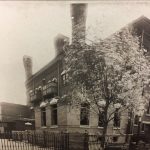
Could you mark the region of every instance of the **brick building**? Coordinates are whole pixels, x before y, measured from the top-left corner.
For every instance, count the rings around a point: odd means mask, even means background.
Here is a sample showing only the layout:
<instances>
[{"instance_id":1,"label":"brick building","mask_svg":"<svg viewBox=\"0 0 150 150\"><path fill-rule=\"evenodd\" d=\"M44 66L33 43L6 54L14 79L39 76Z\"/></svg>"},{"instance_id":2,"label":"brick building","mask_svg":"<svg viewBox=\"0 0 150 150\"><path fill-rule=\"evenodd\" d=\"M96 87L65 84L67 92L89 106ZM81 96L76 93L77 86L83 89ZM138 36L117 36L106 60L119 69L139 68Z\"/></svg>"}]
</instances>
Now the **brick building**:
<instances>
[{"instance_id":1,"label":"brick building","mask_svg":"<svg viewBox=\"0 0 150 150\"><path fill-rule=\"evenodd\" d=\"M58 35L55 39L56 57L49 63L37 72L34 74L32 74L32 59L25 55L23 59L27 78L26 83L27 94L28 104L29 105L34 108L35 116L35 124L36 130L42 130L59 131L63 131L67 130L69 132L82 132L84 133L86 129L89 133L93 133L102 132L103 128L99 123L99 117L91 112L87 112L87 116L83 119L81 116L84 107L77 108L73 107L73 108L69 105L64 102L62 104L60 97L63 97L65 92L66 88L65 84L67 79L63 64L63 57L64 59L63 49L64 45L69 44L69 39L62 35ZM72 8L72 43L75 39L76 36L78 40L79 38L83 39L79 42L85 42L86 15L86 11L87 7L84 3L79 5L73 5ZM150 25L150 20L144 17L141 17L135 21L131 24L138 29L139 34L142 34L143 34L143 42L144 45L149 51L150 47L149 41ZM127 129L128 121L128 112L121 113L121 118L119 123L110 122L108 129L108 133L116 136L120 134L120 132L125 134ZM82 35L79 34L82 32L76 32L75 28L78 24L78 31L84 31ZM125 139L120 137L118 140L121 142ZM82 23L79 21L82 20ZM143 33L143 29L145 32Z\"/></svg>"},{"instance_id":2,"label":"brick building","mask_svg":"<svg viewBox=\"0 0 150 150\"><path fill-rule=\"evenodd\" d=\"M30 115L33 114L32 110L30 110L28 106L17 104L2 102L0 104L0 132L5 132L15 130L21 131L19 130L25 130L30 128L33 129L34 129L34 121L33 116ZM31 126L31 127L28 128L27 126L26 125L27 122L30 122Z\"/></svg>"}]
</instances>

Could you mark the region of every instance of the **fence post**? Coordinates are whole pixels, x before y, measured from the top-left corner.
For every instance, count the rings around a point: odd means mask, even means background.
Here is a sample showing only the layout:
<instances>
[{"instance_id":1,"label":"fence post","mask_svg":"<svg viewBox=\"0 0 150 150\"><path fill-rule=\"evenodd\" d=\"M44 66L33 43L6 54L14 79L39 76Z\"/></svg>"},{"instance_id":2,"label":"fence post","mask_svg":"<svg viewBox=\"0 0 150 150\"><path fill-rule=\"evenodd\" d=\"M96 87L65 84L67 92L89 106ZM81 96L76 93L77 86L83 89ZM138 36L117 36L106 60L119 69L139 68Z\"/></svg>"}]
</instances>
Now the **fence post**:
<instances>
[{"instance_id":1,"label":"fence post","mask_svg":"<svg viewBox=\"0 0 150 150\"><path fill-rule=\"evenodd\" d=\"M27 139L28 145L30 143L29 138L29 131L27 129Z\"/></svg>"},{"instance_id":2,"label":"fence post","mask_svg":"<svg viewBox=\"0 0 150 150\"><path fill-rule=\"evenodd\" d=\"M66 132L64 134L64 148L65 150L69 150L69 134L70 133Z\"/></svg>"},{"instance_id":3,"label":"fence post","mask_svg":"<svg viewBox=\"0 0 150 150\"><path fill-rule=\"evenodd\" d=\"M84 150L89 150L88 142L89 140L89 136L87 131L85 131L84 136Z\"/></svg>"},{"instance_id":4,"label":"fence post","mask_svg":"<svg viewBox=\"0 0 150 150\"><path fill-rule=\"evenodd\" d=\"M46 147L47 146L46 139L46 131L43 131L43 147Z\"/></svg>"}]
</instances>

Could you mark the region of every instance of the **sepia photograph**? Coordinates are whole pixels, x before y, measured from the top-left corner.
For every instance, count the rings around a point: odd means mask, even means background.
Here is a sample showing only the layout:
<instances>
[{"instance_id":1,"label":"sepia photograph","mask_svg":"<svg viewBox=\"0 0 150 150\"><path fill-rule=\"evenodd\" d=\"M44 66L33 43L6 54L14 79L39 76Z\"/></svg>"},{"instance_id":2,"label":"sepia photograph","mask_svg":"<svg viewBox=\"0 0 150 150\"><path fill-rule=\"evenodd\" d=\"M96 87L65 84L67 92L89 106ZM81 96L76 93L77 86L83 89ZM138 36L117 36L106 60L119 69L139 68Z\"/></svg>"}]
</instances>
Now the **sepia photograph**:
<instances>
[{"instance_id":1,"label":"sepia photograph","mask_svg":"<svg viewBox=\"0 0 150 150\"><path fill-rule=\"evenodd\" d=\"M0 1L0 71L0 150L150 150L150 1L135 0L131 1L127 0L91 1L70 1L33 0L13 1Z\"/></svg>"}]
</instances>

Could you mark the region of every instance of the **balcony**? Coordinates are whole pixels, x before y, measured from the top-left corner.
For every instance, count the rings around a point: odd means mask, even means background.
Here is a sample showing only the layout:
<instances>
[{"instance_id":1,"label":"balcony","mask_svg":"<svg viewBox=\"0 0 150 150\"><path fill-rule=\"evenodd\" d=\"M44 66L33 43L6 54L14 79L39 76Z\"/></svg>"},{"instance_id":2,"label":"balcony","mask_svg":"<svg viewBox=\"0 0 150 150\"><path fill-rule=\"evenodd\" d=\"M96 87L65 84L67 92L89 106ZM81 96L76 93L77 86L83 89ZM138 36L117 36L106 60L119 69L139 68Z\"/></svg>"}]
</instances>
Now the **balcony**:
<instances>
[{"instance_id":1,"label":"balcony","mask_svg":"<svg viewBox=\"0 0 150 150\"><path fill-rule=\"evenodd\" d=\"M30 93L30 101L33 102L39 102L42 98L42 91L41 90L37 90L34 92Z\"/></svg>"},{"instance_id":2,"label":"balcony","mask_svg":"<svg viewBox=\"0 0 150 150\"><path fill-rule=\"evenodd\" d=\"M57 89L57 83L55 82L49 82L47 85L43 86L43 97L48 98L52 96L54 96L58 94Z\"/></svg>"}]
</instances>

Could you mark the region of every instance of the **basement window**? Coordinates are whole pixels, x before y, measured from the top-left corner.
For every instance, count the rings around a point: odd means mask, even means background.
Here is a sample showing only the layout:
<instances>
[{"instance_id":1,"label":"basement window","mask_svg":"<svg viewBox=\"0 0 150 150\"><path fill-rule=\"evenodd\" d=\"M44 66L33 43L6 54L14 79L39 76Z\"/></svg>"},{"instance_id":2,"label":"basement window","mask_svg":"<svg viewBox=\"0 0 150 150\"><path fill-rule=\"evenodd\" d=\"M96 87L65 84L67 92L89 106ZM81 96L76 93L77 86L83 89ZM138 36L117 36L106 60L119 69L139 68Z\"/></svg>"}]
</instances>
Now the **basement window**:
<instances>
[{"instance_id":1,"label":"basement window","mask_svg":"<svg viewBox=\"0 0 150 150\"><path fill-rule=\"evenodd\" d=\"M42 108L41 109L41 124L42 126L46 126L46 108L44 107Z\"/></svg>"},{"instance_id":2,"label":"basement window","mask_svg":"<svg viewBox=\"0 0 150 150\"><path fill-rule=\"evenodd\" d=\"M89 125L89 105L87 103L83 103L82 105L81 103L80 116L80 125Z\"/></svg>"},{"instance_id":3,"label":"basement window","mask_svg":"<svg viewBox=\"0 0 150 150\"><path fill-rule=\"evenodd\" d=\"M53 104L55 105L51 105L51 125L57 125L57 104Z\"/></svg>"},{"instance_id":4,"label":"basement window","mask_svg":"<svg viewBox=\"0 0 150 150\"><path fill-rule=\"evenodd\" d=\"M121 117L119 110L120 109L116 109L114 115L114 127L120 127L120 117L121 119L120 115Z\"/></svg>"}]
</instances>

